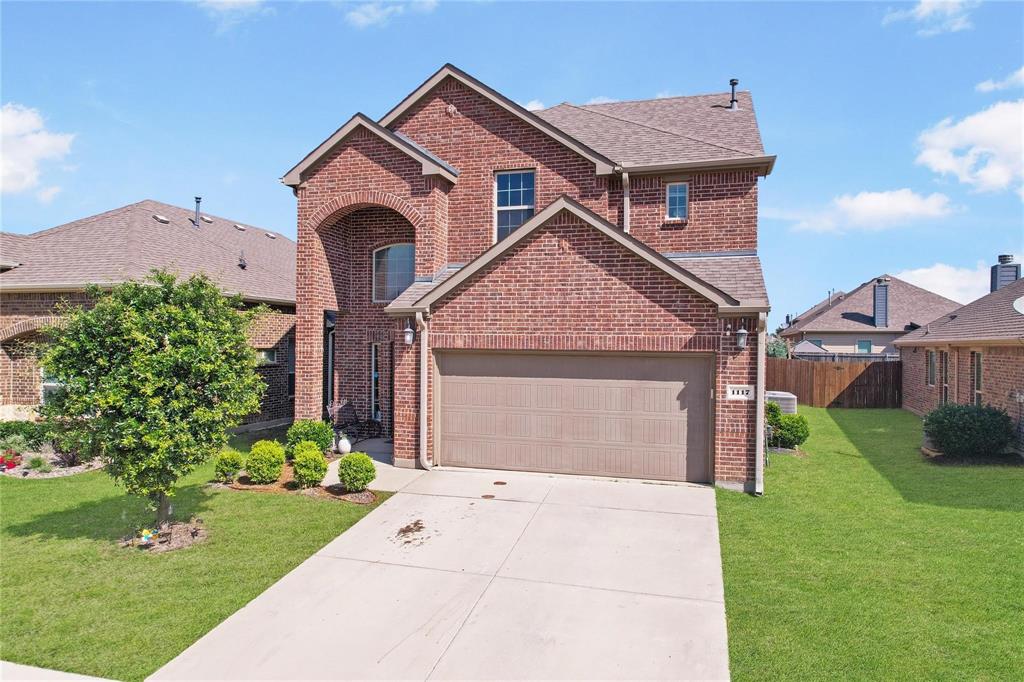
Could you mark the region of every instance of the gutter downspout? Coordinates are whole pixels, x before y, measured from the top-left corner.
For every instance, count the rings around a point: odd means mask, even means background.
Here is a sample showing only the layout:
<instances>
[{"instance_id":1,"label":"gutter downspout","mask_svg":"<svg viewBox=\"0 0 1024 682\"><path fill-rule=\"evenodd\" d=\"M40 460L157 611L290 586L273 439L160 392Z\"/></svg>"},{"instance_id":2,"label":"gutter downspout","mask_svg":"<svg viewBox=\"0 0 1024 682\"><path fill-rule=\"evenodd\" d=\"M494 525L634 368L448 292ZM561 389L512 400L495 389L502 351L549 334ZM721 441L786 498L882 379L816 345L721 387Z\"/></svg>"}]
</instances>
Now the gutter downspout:
<instances>
[{"instance_id":1,"label":"gutter downspout","mask_svg":"<svg viewBox=\"0 0 1024 682\"><path fill-rule=\"evenodd\" d=\"M419 375L419 449L418 460L420 467L427 470L431 469L431 464L427 456L427 421L428 409L427 382L428 374L427 370L428 348L428 327L422 311L415 314L416 325L420 340Z\"/></svg>"},{"instance_id":2,"label":"gutter downspout","mask_svg":"<svg viewBox=\"0 0 1024 682\"><path fill-rule=\"evenodd\" d=\"M762 312L758 314L756 397L756 415L755 436L756 440L755 455L755 479L754 496L760 496L764 494L765 438L765 404L766 400L765 391L767 327L767 314Z\"/></svg>"},{"instance_id":3,"label":"gutter downspout","mask_svg":"<svg viewBox=\"0 0 1024 682\"><path fill-rule=\"evenodd\" d=\"M628 234L630 231L630 190L629 173L623 170L622 175L623 197L623 231Z\"/></svg>"}]
</instances>

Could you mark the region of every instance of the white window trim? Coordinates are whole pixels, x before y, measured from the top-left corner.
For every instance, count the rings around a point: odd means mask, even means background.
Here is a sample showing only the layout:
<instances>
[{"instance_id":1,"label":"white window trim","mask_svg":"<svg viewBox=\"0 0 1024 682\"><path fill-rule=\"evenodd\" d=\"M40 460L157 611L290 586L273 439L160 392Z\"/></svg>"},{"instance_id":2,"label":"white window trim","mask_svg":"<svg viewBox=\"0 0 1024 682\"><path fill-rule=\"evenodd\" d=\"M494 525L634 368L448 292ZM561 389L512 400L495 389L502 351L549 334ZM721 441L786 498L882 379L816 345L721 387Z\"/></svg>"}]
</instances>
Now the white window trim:
<instances>
[{"instance_id":1,"label":"white window trim","mask_svg":"<svg viewBox=\"0 0 1024 682\"><path fill-rule=\"evenodd\" d=\"M532 173L534 177L534 203L531 205L525 205L501 207L501 211L523 210L532 209L536 213L537 181L537 173L535 168L522 168L497 171L494 172L492 182L492 244L498 243L498 219L499 209L497 204L498 184L498 176L503 175L526 173Z\"/></svg>"},{"instance_id":2,"label":"white window trim","mask_svg":"<svg viewBox=\"0 0 1024 682\"><path fill-rule=\"evenodd\" d=\"M63 383L51 378L47 379L45 372L41 367L40 369L40 379L39 400L39 404L43 406L47 387L48 388L59 388Z\"/></svg>"},{"instance_id":3,"label":"white window trim","mask_svg":"<svg viewBox=\"0 0 1024 682\"><path fill-rule=\"evenodd\" d=\"M371 255L371 299L373 303L377 303L386 304L391 302L395 299L378 299L376 296L376 254L380 251L394 247L407 245L413 247L413 253L414 283L415 281L415 242L397 242L382 246L374 250Z\"/></svg>"},{"instance_id":4,"label":"white window trim","mask_svg":"<svg viewBox=\"0 0 1024 682\"><path fill-rule=\"evenodd\" d=\"M665 221L672 222L687 222L689 218L689 182L684 181L682 182L670 182L665 184ZM669 215L669 199L670 187L679 186L681 185L686 186L686 215L683 217L674 217Z\"/></svg>"},{"instance_id":5,"label":"white window trim","mask_svg":"<svg viewBox=\"0 0 1024 682\"><path fill-rule=\"evenodd\" d=\"M971 375L972 381L972 392L973 404L978 405L983 405L984 381L984 360L982 350L973 351L971 359L972 363Z\"/></svg>"}]
</instances>

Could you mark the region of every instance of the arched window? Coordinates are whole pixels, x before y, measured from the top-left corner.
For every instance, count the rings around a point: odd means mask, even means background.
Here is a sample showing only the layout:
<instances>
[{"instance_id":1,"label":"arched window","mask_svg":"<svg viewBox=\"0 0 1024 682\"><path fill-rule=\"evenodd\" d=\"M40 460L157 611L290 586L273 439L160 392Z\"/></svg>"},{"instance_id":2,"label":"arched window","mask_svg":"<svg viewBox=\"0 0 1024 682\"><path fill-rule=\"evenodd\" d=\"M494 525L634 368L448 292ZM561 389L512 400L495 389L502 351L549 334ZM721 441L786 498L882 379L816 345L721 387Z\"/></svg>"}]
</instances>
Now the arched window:
<instances>
[{"instance_id":1,"label":"arched window","mask_svg":"<svg viewBox=\"0 0 1024 682\"><path fill-rule=\"evenodd\" d=\"M393 300L413 283L415 271L415 257L414 244L410 243L388 245L373 252L373 288L372 297L374 302L389 302Z\"/></svg>"}]
</instances>

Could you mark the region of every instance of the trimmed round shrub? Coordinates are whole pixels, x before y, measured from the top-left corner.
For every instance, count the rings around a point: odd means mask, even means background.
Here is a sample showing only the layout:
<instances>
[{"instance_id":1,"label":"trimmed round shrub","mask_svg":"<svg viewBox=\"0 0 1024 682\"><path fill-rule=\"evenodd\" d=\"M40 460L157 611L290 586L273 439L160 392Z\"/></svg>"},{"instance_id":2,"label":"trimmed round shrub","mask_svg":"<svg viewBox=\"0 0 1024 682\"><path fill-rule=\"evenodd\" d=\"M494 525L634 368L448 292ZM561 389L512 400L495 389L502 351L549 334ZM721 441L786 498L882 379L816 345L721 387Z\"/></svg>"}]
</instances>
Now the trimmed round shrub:
<instances>
[{"instance_id":1,"label":"trimmed round shrub","mask_svg":"<svg viewBox=\"0 0 1024 682\"><path fill-rule=\"evenodd\" d=\"M224 483L230 483L234 481L239 472L244 467L244 460L242 454L234 450L224 450L218 457L215 463L215 473L216 479Z\"/></svg>"},{"instance_id":2,"label":"trimmed round shrub","mask_svg":"<svg viewBox=\"0 0 1024 682\"><path fill-rule=\"evenodd\" d=\"M1014 431L1012 419L1006 412L992 406L946 404L929 413L924 420L924 431L933 444L943 453L950 456L965 459L999 455L1014 439Z\"/></svg>"},{"instance_id":3,"label":"trimmed round shrub","mask_svg":"<svg viewBox=\"0 0 1024 682\"><path fill-rule=\"evenodd\" d=\"M365 453L355 452L344 456L339 461L339 480L343 487L349 492L360 492L366 490L367 486L373 481L376 475L376 471L372 459Z\"/></svg>"},{"instance_id":4,"label":"trimmed round shrub","mask_svg":"<svg viewBox=\"0 0 1024 682\"><path fill-rule=\"evenodd\" d=\"M267 484L274 483L280 478L285 460L285 449L280 443L270 440L261 440L253 444L246 462L245 468L251 482L258 484Z\"/></svg>"},{"instance_id":5,"label":"trimmed round shrub","mask_svg":"<svg viewBox=\"0 0 1024 682\"><path fill-rule=\"evenodd\" d=\"M793 414L781 414L778 425L773 432L772 437L773 444L777 447L792 449L796 448L807 440L810 434L809 424L803 415Z\"/></svg>"},{"instance_id":6,"label":"trimmed round shrub","mask_svg":"<svg viewBox=\"0 0 1024 682\"><path fill-rule=\"evenodd\" d=\"M316 420L300 420L295 422L289 428L286 435L287 451L289 457L293 456L293 452L296 445L301 442L307 441L315 443L323 453L333 447L334 437L333 428L328 422Z\"/></svg>"},{"instance_id":7,"label":"trimmed round shrub","mask_svg":"<svg viewBox=\"0 0 1024 682\"><path fill-rule=\"evenodd\" d=\"M777 403L768 400L765 404L765 419L766 423L774 428L778 428L781 422L782 413L781 408Z\"/></svg>"},{"instance_id":8,"label":"trimmed round shrub","mask_svg":"<svg viewBox=\"0 0 1024 682\"><path fill-rule=\"evenodd\" d=\"M293 455L293 469L295 481L303 488L313 487L321 484L328 468L328 463L318 444L310 441L301 441L294 446Z\"/></svg>"}]
</instances>

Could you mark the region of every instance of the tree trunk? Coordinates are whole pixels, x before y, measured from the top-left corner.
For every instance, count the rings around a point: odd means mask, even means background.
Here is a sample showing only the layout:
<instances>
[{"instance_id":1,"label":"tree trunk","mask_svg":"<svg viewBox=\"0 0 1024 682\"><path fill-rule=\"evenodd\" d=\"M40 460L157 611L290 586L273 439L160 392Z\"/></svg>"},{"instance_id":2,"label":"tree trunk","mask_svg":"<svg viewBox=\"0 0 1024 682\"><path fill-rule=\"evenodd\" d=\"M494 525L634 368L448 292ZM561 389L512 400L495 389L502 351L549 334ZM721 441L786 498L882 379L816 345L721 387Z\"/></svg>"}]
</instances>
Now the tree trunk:
<instances>
[{"instance_id":1,"label":"tree trunk","mask_svg":"<svg viewBox=\"0 0 1024 682\"><path fill-rule=\"evenodd\" d=\"M158 528L170 520L171 512L171 506L170 497L164 492L157 493L157 515L156 524Z\"/></svg>"}]
</instances>

